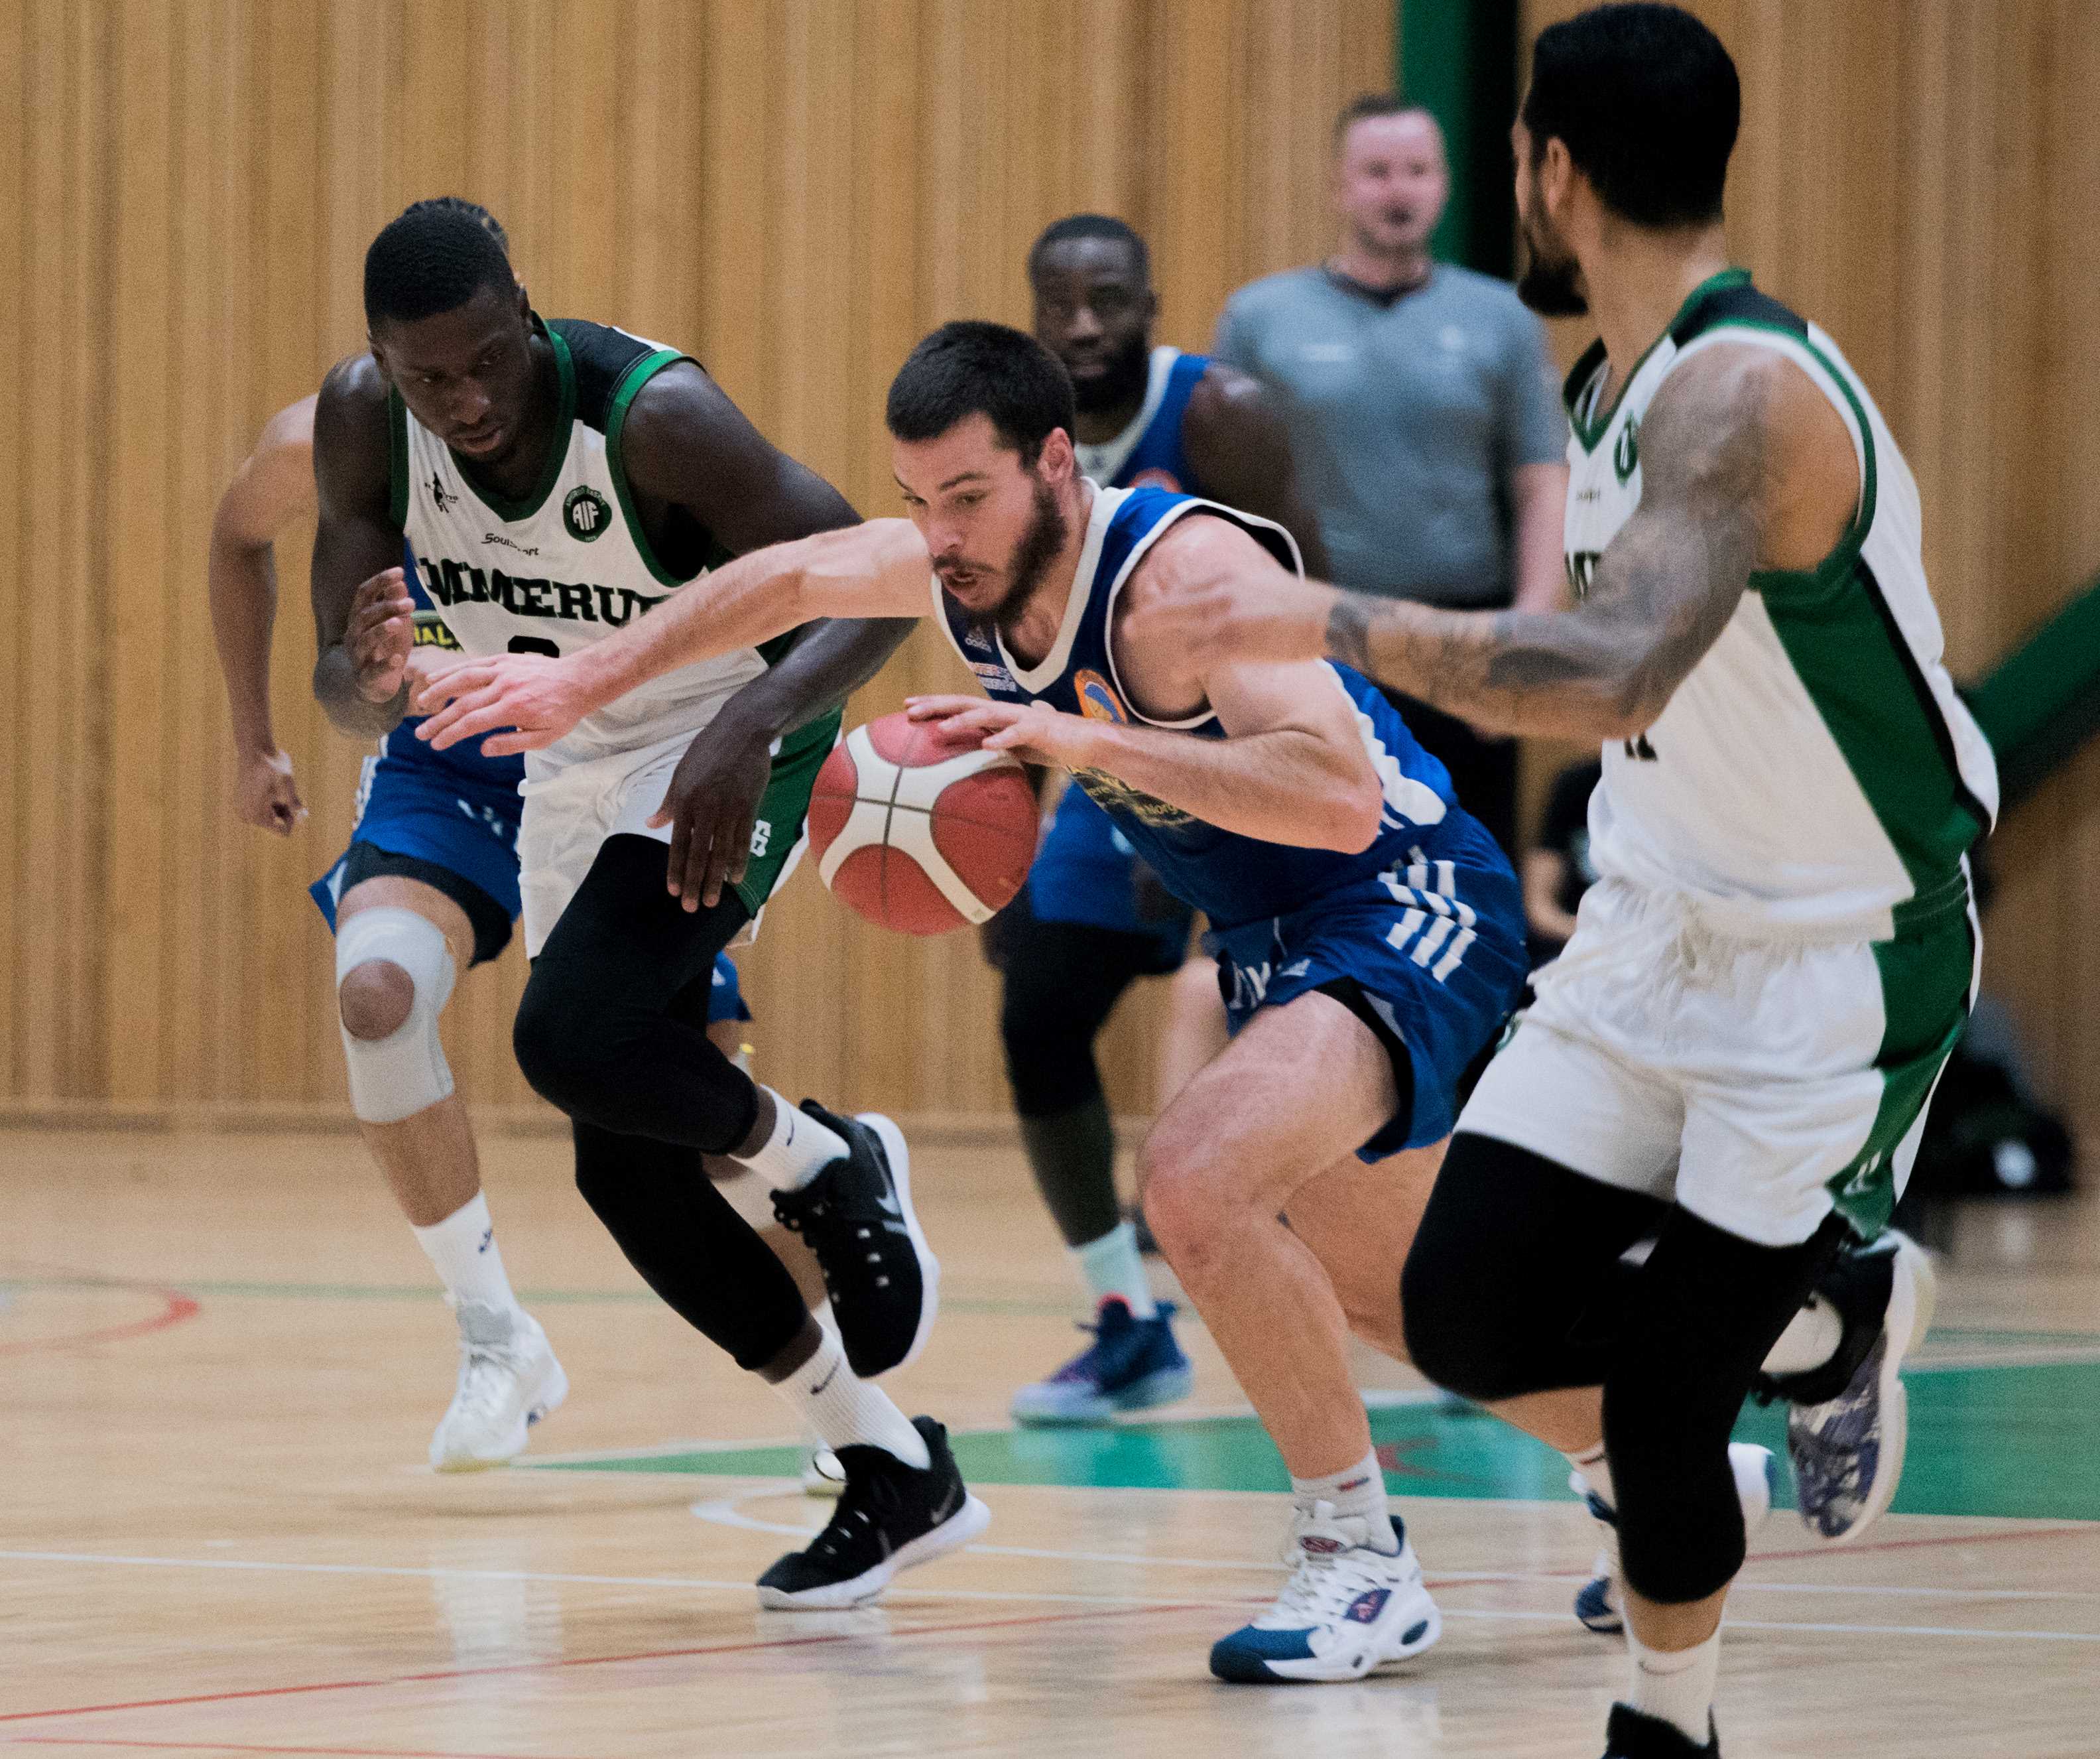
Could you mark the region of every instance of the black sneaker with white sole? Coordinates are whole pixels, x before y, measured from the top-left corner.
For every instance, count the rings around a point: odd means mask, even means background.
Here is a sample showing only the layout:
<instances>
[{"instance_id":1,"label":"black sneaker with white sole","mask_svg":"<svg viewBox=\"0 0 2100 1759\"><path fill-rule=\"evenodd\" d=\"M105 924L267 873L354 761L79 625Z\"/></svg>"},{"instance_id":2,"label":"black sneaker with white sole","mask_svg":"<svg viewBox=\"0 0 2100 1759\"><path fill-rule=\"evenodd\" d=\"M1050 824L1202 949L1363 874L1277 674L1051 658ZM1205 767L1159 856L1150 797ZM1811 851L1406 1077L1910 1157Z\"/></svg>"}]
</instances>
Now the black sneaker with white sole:
<instances>
[{"instance_id":1,"label":"black sneaker with white sole","mask_svg":"<svg viewBox=\"0 0 2100 1759\"><path fill-rule=\"evenodd\" d=\"M842 1118L805 1098L801 1109L847 1140L849 1156L833 1161L803 1188L773 1193L774 1213L783 1226L801 1235L819 1262L847 1360L857 1375L869 1379L914 1360L924 1346L938 1308L939 1266L923 1234L911 1200L908 1150L901 1132L891 1120L876 1112Z\"/></svg>"},{"instance_id":2,"label":"black sneaker with white sole","mask_svg":"<svg viewBox=\"0 0 2100 1759\"><path fill-rule=\"evenodd\" d=\"M1710 1716L1708 1740L1704 1745L1694 1744L1674 1723L1643 1713L1622 1703L1613 1704L1608 1721L1608 1747L1603 1759L1719 1759L1720 1748Z\"/></svg>"},{"instance_id":3,"label":"black sneaker with white sole","mask_svg":"<svg viewBox=\"0 0 2100 1759\"><path fill-rule=\"evenodd\" d=\"M807 1549L783 1556L758 1579L761 1606L784 1610L835 1610L858 1606L878 1596L898 1571L928 1562L965 1545L984 1531L990 1518L987 1506L968 1492L956 1466L943 1425L924 1415L912 1421L932 1456L927 1469L912 1469L886 1450L872 1445L850 1445L836 1450L846 1480L831 1521Z\"/></svg>"}]
</instances>

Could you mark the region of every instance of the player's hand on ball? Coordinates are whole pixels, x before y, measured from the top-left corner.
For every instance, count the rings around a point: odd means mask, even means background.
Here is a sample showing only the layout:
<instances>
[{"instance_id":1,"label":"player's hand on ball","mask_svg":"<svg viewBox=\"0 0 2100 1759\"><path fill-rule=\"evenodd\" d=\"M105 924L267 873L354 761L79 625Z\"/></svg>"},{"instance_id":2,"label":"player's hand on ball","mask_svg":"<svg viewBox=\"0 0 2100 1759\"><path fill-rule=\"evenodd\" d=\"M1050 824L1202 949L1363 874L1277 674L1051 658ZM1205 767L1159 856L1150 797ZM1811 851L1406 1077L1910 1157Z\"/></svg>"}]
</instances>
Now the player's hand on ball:
<instances>
[{"instance_id":1,"label":"player's hand on ball","mask_svg":"<svg viewBox=\"0 0 2100 1759\"><path fill-rule=\"evenodd\" d=\"M1288 664L1320 658L1326 653L1328 619L1339 594L1331 586L1270 574L1222 577L1154 598L1132 608L1122 631L1127 641L1149 649L1185 652L1202 665L1238 660Z\"/></svg>"},{"instance_id":2,"label":"player's hand on ball","mask_svg":"<svg viewBox=\"0 0 2100 1759\"><path fill-rule=\"evenodd\" d=\"M548 747L567 734L593 706L577 683L567 660L529 654L505 654L434 665L412 696L411 710L430 717L417 730L418 737L441 749L480 735L487 735L481 749L488 756L508 755Z\"/></svg>"},{"instance_id":3,"label":"player's hand on ball","mask_svg":"<svg viewBox=\"0 0 2100 1759\"><path fill-rule=\"evenodd\" d=\"M388 702L400 692L412 648L414 605L406 590L402 567L396 565L364 581L354 597L342 643L351 660L357 689L366 700L377 703Z\"/></svg>"},{"instance_id":4,"label":"player's hand on ball","mask_svg":"<svg viewBox=\"0 0 2100 1759\"><path fill-rule=\"evenodd\" d=\"M243 823L287 838L308 813L294 783L292 761L285 752L277 749L271 752L245 754L240 759L235 786L236 812Z\"/></svg>"},{"instance_id":5,"label":"player's hand on ball","mask_svg":"<svg viewBox=\"0 0 2100 1759\"><path fill-rule=\"evenodd\" d=\"M772 772L771 739L763 730L747 724L726 709L695 737L675 769L662 805L648 822L653 827L671 826L672 834L667 864L667 887L688 912L716 906L725 887L741 882L749 860L757 815Z\"/></svg>"},{"instance_id":6,"label":"player's hand on ball","mask_svg":"<svg viewBox=\"0 0 2100 1759\"><path fill-rule=\"evenodd\" d=\"M907 712L912 722L938 723L943 735L960 740L976 733L982 749L1009 751L1026 760L1073 769L1088 767L1087 754L1092 748L1096 724L1039 703L1016 705L967 696L940 696L907 698Z\"/></svg>"}]
</instances>

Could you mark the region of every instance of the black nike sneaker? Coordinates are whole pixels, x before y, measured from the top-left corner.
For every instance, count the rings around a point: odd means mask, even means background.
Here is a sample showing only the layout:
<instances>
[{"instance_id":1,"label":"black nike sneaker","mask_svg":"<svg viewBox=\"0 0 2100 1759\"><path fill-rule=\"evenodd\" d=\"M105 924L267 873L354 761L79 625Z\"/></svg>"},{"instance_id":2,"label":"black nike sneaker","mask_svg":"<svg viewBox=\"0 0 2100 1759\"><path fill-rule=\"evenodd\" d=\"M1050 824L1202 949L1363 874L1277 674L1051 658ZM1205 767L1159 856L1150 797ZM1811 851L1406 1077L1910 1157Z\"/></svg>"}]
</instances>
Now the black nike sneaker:
<instances>
[{"instance_id":1,"label":"black nike sneaker","mask_svg":"<svg viewBox=\"0 0 2100 1759\"><path fill-rule=\"evenodd\" d=\"M927 1469L911 1468L886 1450L872 1445L850 1445L836 1450L846 1480L831 1521L806 1549L781 1557L757 1581L761 1606L786 1610L835 1610L856 1607L878 1596L898 1571L928 1562L965 1545L984 1531L990 1518L987 1505L968 1492L957 1469L944 1426L928 1416L912 1420L932 1456Z\"/></svg>"},{"instance_id":2,"label":"black nike sneaker","mask_svg":"<svg viewBox=\"0 0 2100 1759\"><path fill-rule=\"evenodd\" d=\"M801 1235L818 1261L848 1362L858 1376L870 1379L916 1359L929 1335L938 1307L939 1266L923 1234L911 1200L908 1147L893 1121L876 1112L842 1118L805 1098L801 1109L849 1142L850 1155L833 1161L801 1190L773 1193L774 1214L783 1226Z\"/></svg>"},{"instance_id":3,"label":"black nike sneaker","mask_svg":"<svg viewBox=\"0 0 2100 1759\"><path fill-rule=\"evenodd\" d=\"M1695 1745L1676 1726L1663 1719L1651 1717L1622 1703L1614 1703L1610 1712L1607 1735L1608 1746L1603 1759L1720 1759L1718 1738L1710 1718L1710 1739L1704 1746Z\"/></svg>"}]
</instances>

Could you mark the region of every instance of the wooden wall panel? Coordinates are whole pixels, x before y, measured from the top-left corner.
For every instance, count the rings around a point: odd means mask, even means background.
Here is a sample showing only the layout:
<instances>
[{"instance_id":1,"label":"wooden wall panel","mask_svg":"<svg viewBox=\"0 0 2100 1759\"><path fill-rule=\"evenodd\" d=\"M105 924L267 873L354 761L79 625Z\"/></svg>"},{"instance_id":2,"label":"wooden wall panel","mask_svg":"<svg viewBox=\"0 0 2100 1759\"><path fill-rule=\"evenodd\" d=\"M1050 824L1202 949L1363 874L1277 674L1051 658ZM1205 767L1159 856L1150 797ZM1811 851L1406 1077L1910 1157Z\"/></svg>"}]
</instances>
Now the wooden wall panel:
<instances>
[{"instance_id":1,"label":"wooden wall panel","mask_svg":"<svg viewBox=\"0 0 2100 1759\"><path fill-rule=\"evenodd\" d=\"M1324 250L1326 130L1342 101L1390 77L1390 0L1083 0L1057 8L977 0L334 0L280 7L249 0L0 0L0 77L13 87L19 126L0 132L0 266L8 335L36 375L16 404L0 649L12 745L0 791L0 1100L335 1107L343 1094L328 942L303 889L342 845L361 758L310 700L309 528L281 541L275 715L312 815L289 842L240 829L227 807L232 767L203 586L204 548L215 497L265 420L361 343L361 255L373 232L410 199L447 192L483 200L504 222L540 310L608 320L693 350L765 429L871 512L894 511L880 400L910 343L951 316L1026 320L1022 254L1043 223L1081 207L1123 214L1154 241L1168 340L1200 348L1232 286ZM991 983L968 936L928 944L880 934L849 917L805 875L787 890L745 963L766 1072L784 1088L905 1110L982 1115L1004 1109ZM448 1025L461 1088L479 1101L529 1100L509 1054L509 1021L523 970L516 956L461 983ZM1152 993L1112 1028L1105 1059L1118 1104L1149 1107ZM854 711L882 712L913 688L955 687L953 662L922 634Z\"/></svg>"},{"instance_id":2,"label":"wooden wall panel","mask_svg":"<svg viewBox=\"0 0 2100 1759\"><path fill-rule=\"evenodd\" d=\"M1979 5L1958 0L1690 0L1735 55L1745 85L1744 127L1732 170L1728 226L1733 253L1771 289L1828 329L1871 386L1917 476L1925 508L1926 556L1957 678L1981 673L2100 568L2100 148L2089 121L2100 63L2089 0ZM2100 1122L2100 950L2090 930L2100 924L2100 754L2089 754L2005 823L1989 851L2002 888L1986 927L1986 983L2010 1002L2033 1044L2044 1087L2092 1128ZM1575 0L1527 0L1527 33L1581 8ZM1587 335L1571 323L1556 338L1568 358Z\"/></svg>"}]
</instances>

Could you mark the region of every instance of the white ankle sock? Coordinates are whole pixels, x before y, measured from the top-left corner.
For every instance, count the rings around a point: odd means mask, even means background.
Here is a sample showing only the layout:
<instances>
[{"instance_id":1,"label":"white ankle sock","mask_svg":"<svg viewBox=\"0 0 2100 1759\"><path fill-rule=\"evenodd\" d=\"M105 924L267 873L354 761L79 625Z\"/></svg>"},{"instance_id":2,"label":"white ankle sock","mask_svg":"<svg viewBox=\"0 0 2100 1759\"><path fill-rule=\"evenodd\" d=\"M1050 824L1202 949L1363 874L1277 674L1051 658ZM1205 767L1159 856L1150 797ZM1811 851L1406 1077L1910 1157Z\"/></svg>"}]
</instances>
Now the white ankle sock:
<instances>
[{"instance_id":1,"label":"white ankle sock","mask_svg":"<svg viewBox=\"0 0 2100 1759\"><path fill-rule=\"evenodd\" d=\"M483 1195L479 1191L470 1201L435 1225L411 1227L418 1242L435 1265L453 1306L479 1305L502 1312L517 1311L518 1305L509 1282Z\"/></svg>"},{"instance_id":2,"label":"white ankle sock","mask_svg":"<svg viewBox=\"0 0 2100 1759\"><path fill-rule=\"evenodd\" d=\"M1580 1452L1570 1452L1564 1455L1573 1469L1581 1474L1592 1492L1608 1507L1616 1509L1616 1501L1608 1462L1604 1445L1601 1442L1590 1449Z\"/></svg>"},{"instance_id":3,"label":"white ankle sock","mask_svg":"<svg viewBox=\"0 0 2100 1759\"><path fill-rule=\"evenodd\" d=\"M776 1091L765 1087L774 1101L775 1117L771 1134L753 1155L729 1156L754 1172L774 1191L801 1189L829 1164L849 1154L849 1146L836 1132L793 1106Z\"/></svg>"},{"instance_id":4,"label":"white ankle sock","mask_svg":"<svg viewBox=\"0 0 2100 1759\"><path fill-rule=\"evenodd\" d=\"M1364 1519L1369 1530L1367 1542L1370 1548L1391 1553L1398 1551L1398 1541L1392 1529L1383 1473L1374 1450L1356 1464L1339 1472L1313 1478L1291 1478L1294 1502L1299 1509L1309 1510L1315 1503L1324 1501L1332 1505L1338 1516Z\"/></svg>"},{"instance_id":5,"label":"white ankle sock","mask_svg":"<svg viewBox=\"0 0 2100 1759\"><path fill-rule=\"evenodd\" d=\"M1763 1362L1766 1372L1775 1374L1795 1374L1820 1368L1835 1355L1842 1337L1842 1322L1837 1309L1818 1296L1813 1296L1795 1315Z\"/></svg>"},{"instance_id":6,"label":"white ankle sock","mask_svg":"<svg viewBox=\"0 0 2100 1759\"><path fill-rule=\"evenodd\" d=\"M822 1345L805 1364L774 1387L814 1434L835 1452L849 1445L865 1444L881 1447L915 1469L924 1470L930 1465L930 1455L924 1439L885 1392L871 1383L858 1379L846 1362L840 1341L827 1328Z\"/></svg>"},{"instance_id":7,"label":"white ankle sock","mask_svg":"<svg viewBox=\"0 0 2100 1759\"><path fill-rule=\"evenodd\" d=\"M1634 1633L1630 1619L1626 1627L1631 1668L1630 1705L1647 1715L1670 1721L1697 1747L1705 1748L1709 1739L1720 1649L1719 1629L1703 1642L1683 1651L1661 1651L1646 1649Z\"/></svg>"},{"instance_id":8,"label":"white ankle sock","mask_svg":"<svg viewBox=\"0 0 2100 1759\"><path fill-rule=\"evenodd\" d=\"M1096 1306L1105 1298L1118 1297L1126 1302L1134 1319L1147 1319L1155 1317L1157 1311L1138 1248L1134 1225L1125 1220L1101 1237L1070 1250Z\"/></svg>"}]
</instances>

